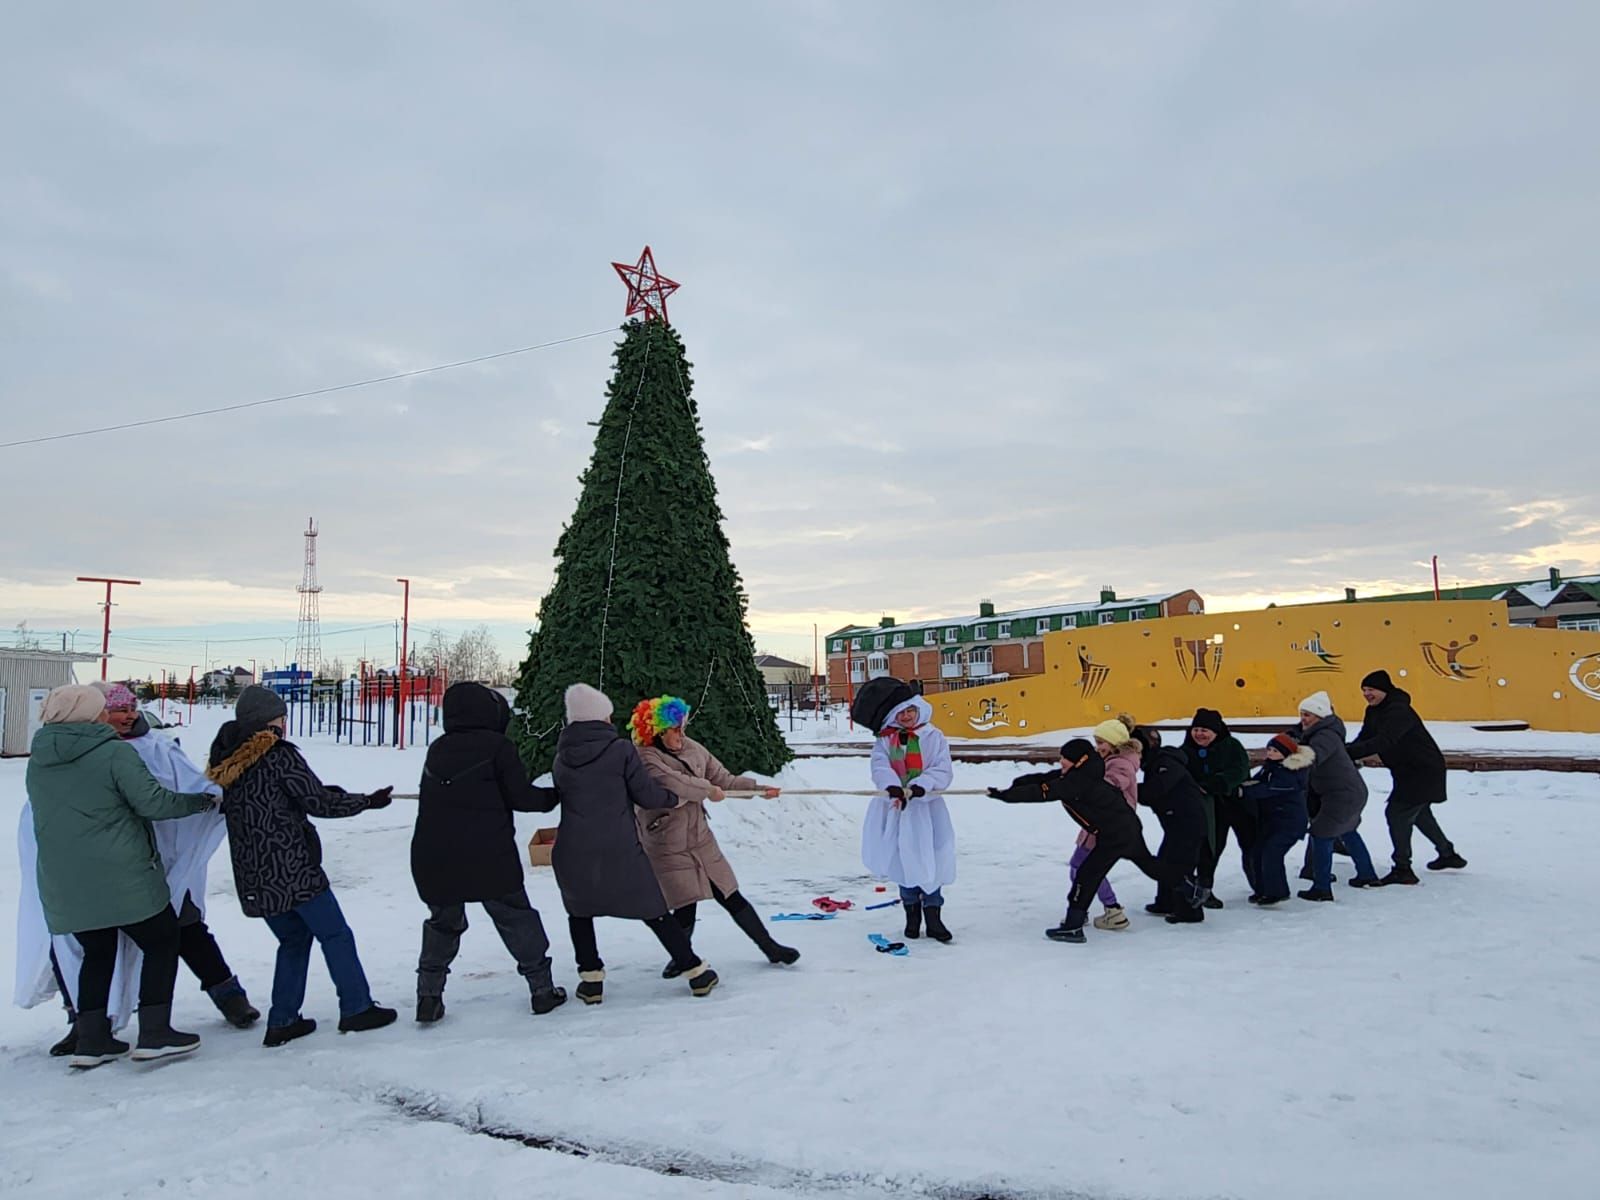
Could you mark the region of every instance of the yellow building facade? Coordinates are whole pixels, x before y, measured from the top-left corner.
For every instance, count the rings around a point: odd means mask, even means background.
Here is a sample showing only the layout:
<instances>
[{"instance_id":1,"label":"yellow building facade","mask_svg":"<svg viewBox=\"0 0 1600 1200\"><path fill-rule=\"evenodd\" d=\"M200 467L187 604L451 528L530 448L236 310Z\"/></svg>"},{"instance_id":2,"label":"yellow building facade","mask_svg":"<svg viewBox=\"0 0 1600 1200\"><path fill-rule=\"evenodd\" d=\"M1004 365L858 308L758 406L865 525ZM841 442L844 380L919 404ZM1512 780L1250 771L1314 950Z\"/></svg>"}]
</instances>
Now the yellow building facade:
<instances>
[{"instance_id":1,"label":"yellow building facade","mask_svg":"<svg viewBox=\"0 0 1600 1200\"><path fill-rule=\"evenodd\" d=\"M1203 705L1234 719L1293 716L1302 697L1325 689L1341 714L1358 719L1364 707L1359 682L1371 669L1386 668L1427 720L1522 721L1541 730L1600 732L1600 633L1510 626L1504 601L1417 601L1388 603L1341 603L1179 617L1066 631L1045 635L1043 674L929 696L938 726L950 736L1007 738L1092 725L1124 711L1143 721L1185 719Z\"/></svg>"}]
</instances>

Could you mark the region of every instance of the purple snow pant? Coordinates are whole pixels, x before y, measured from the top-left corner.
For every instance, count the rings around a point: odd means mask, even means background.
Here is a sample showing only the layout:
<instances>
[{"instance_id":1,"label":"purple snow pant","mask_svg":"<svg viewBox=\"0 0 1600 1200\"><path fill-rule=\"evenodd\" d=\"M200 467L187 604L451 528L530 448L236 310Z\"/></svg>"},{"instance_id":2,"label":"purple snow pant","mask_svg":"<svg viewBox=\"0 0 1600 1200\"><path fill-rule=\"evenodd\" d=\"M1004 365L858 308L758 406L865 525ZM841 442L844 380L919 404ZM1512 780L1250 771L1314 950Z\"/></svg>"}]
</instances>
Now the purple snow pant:
<instances>
[{"instance_id":1,"label":"purple snow pant","mask_svg":"<svg viewBox=\"0 0 1600 1200\"><path fill-rule=\"evenodd\" d=\"M1080 845L1076 849L1069 863L1071 881L1076 882L1080 867L1092 851L1092 846ZM1119 906L1119 902L1108 879L1102 879L1097 891L1097 897L1104 906L1111 907Z\"/></svg>"}]
</instances>

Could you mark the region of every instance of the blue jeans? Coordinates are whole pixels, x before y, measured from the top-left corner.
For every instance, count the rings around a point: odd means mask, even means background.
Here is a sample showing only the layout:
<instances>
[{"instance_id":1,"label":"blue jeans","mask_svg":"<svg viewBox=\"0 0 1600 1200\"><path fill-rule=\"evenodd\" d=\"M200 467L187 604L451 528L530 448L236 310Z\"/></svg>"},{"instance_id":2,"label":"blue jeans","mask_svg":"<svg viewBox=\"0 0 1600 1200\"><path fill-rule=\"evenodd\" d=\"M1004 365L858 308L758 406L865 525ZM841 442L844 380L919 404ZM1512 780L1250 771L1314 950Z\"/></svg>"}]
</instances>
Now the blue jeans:
<instances>
[{"instance_id":1,"label":"blue jeans","mask_svg":"<svg viewBox=\"0 0 1600 1200\"><path fill-rule=\"evenodd\" d=\"M341 1017L353 1016L372 1007L373 1002L366 977L358 957L354 936L330 888L286 913L265 917L265 921L279 941L268 1022L269 1027L284 1027L298 1019L305 994L312 941L318 941L338 995Z\"/></svg>"},{"instance_id":2,"label":"blue jeans","mask_svg":"<svg viewBox=\"0 0 1600 1200\"><path fill-rule=\"evenodd\" d=\"M1336 840L1342 840L1349 852L1356 870L1355 879L1371 880L1377 877L1369 852L1359 833L1353 830L1336 838L1311 836L1313 860L1314 889L1330 892L1332 884L1333 845Z\"/></svg>"},{"instance_id":3,"label":"blue jeans","mask_svg":"<svg viewBox=\"0 0 1600 1200\"><path fill-rule=\"evenodd\" d=\"M935 889L930 892L925 892L919 888L902 886L898 887L902 904L908 907L919 905L924 908L939 908L943 905L942 889Z\"/></svg>"}]
</instances>

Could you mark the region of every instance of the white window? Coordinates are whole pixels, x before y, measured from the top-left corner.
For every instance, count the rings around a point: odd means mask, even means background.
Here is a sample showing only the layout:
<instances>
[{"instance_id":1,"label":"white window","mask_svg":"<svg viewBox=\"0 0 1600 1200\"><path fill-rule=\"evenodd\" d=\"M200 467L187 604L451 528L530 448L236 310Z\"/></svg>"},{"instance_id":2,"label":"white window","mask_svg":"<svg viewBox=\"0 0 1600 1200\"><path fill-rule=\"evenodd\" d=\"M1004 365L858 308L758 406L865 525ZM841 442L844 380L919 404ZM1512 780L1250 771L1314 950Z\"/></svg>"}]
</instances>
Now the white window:
<instances>
[{"instance_id":1,"label":"white window","mask_svg":"<svg viewBox=\"0 0 1600 1200\"><path fill-rule=\"evenodd\" d=\"M885 643L884 635L876 635L873 640L873 648L876 650L883 650Z\"/></svg>"},{"instance_id":2,"label":"white window","mask_svg":"<svg viewBox=\"0 0 1600 1200\"><path fill-rule=\"evenodd\" d=\"M989 626L980 624L974 629L974 636L975 640L987 640L989 635Z\"/></svg>"},{"instance_id":3,"label":"white window","mask_svg":"<svg viewBox=\"0 0 1600 1200\"><path fill-rule=\"evenodd\" d=\"M1011 636L1011 622L1002 622L998 624L997 637L1004 639Z\"/></svg>"},{"instance_id":4,"label":"white window","mask_svg":"<svg viewBox=\"0 0 1600 1200\"><path fill-rule=\"evenodd\" d=\"M898 633L892 636L892 647L896 649L902 649L905 645L905 635L902 633Z\"/></svg>"},{"instance_id":5,"label":"white window","mask_svg":"<svg viewBox=\"0 0 1600 1200\"><path fill-rule=\"evenodd\" d=\"M832 650L835 652L843 652L844 648L844 644L842 639L837 639L832 644Z\"/></svg>"},{"instance_id":6,"label":"white window","mask_svg":"<svg viewBox=\"0 0 1600 1200\"><path fill-rule=\"evenodd\" d=\"M1589 632L1600 632L1600 618L1594 617L1565 617L1558 619L1558 628L1566 630Z\"/></svg>"},{"instance_id":7,"label":"white window","mask_svg":"<svg viewBox=\"0 0 1600 1200\"><path fill-rule=\"evenodd\" d=\"M1048 633L1050 630L1050 619L1047 617L1040 617L1036 623L1036 634L1041 635Z\"/></svg>"},{"instance_id":8,"label":"white window","mask_svg":"<svg viewBox=\"0 0 1600 1200\"><path fill-rule=\"evenodd\" d=\"M992 648L986 647L975 647L968 654L967 671L968 677L982 678L990 676L993 672L992 665Z\"/></svg>"},{"instance_id":9,"label":"white window","mask_svg":"<svg viewBox=\"0 0 1600 1200\"><path fill-rule=\"evenodd\" d=\"M851 638L851 650L858 652L862 649L862 643L859 637Z\"/></svg>"},{"instance_id":10,"label":"white window","mask_svg":"<svg viewBox=\"0 0 1600 1200\"><path fill-rule=\"evenodd\" d=\"M938 631L931 629L924 632L924 645L932 646L937 644L938 640Z\"/></svg>"},{"instance_id":11,"label":"white window","mask_svg":"<svg viewBox=\"0 0 1600 1200\"><path fill-rule=\"evenodd\" d=\"M958 639L958 629L954 628L947 628L944 633L944 641L947 643L955 643Z\"/></svg>"},{"instance_id":12,"label":"white window","mask_svg":"<svg viewBox=\"0 0 1600 1200\"><path fill-rule=\"evenodd\" d=\"M1078 624L1078 619L1077 614L1064 614L1061 619L1061 629L1076 628Z\"/></svg>"},{"instance_id":13,"label":"white window","mask_svg":"<svg viewBox=\"0 0 1600 1200\"><path fill-rule=\"evenodd\" d=\"M885 676L889 673L888 659L886 655L881 653L872 653L867 660L867 672L870 679Z\"/></svg>"},{"instance_id":14,"label":"white window","mask_svg":"<svg viewBox=\"0 0 1600 1200\"><path fill-rule=\"evenodd\" d=\"M1115 611L1107 611L1099 612L1098 623L1101 625L1107 625L1115 623Z\"/></svg>"}]
</instances>

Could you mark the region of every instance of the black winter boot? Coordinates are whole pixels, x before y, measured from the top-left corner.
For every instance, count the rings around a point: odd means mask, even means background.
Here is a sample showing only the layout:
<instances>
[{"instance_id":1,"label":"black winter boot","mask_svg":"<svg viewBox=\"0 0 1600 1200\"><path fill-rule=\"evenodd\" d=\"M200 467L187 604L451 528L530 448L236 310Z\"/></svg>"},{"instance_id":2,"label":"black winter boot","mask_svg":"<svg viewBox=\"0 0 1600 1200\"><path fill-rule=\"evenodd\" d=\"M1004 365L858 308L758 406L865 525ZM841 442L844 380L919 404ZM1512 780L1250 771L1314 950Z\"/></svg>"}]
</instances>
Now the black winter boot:
<instances>
[{"instance_id":1,"label":"black winter boot","mask_svg":"<svg viewBox=\"0 0 1600 1200\"><path fill-rule=\"evenodd\" d=\"M906 921L904 935L907 939L917 939L921 937L923 910L920 904L905 904L905 911Z\"/></svg>"},{"instance_id":2,"label":"black winter boot","mask_svg":"<svg viewBox=\"0 0 1600 1200\"><path fill-rule=\"evenodd\" d=\"M1453 850L1448 853L1443 853L1427 864L1427 869L1431 871L1439 871L1455 869L1464 869L1467 865L1467 861Z\"/></svg>"},{"instance_id":3,"label":"black winter boot","mask_svg":"<svg viewBox=\"0 0 1600 1200\"><path fill-rule=\"evenodd\" d=\"M605 975L604 967L594 971L580 971L579 976L580 981L576 988L576 997L586 1005L598 1005L603 1002L604 994L603 990Z\"/></svg>"},{"instance_id":4,"label":"black winter boot","mask_svg":"<svg viewBox=\"0 0 1600 1200\"><path fill-rule=\"evenodd\" d=\"M950 943L953 939L953 935L944 924L942 920L942 905L933 907L924 907L923 916L928 936L941 943Z\"/></svg>"},{"instance_id":5,"label":"black winter boot","mask_svg":"<svg viewBox=\"0 0 1600 1200\"><path fill-rule=\"evenodd\" d=\"M1184 905L1166 915L1164 919L1170 924L1202 923L1205 918L1205 910L1203 906L1192 906Z\"/></svg>"},{"instance_id":6,"label":"black winter boot","mask_svg":"<svg viewBox=\"0 0 1600 1200\"><path fill-rule=\"evenodd\" d=\"M1410 865L1395 865L1389 873L1377 881L1377 886L1384 887L1396 885L1410 886L1420 884L1419 879Z\"/></svg>"},{"instance_id":7,"label":"black winter boot","mask_svg":"<svg viewBox=\"0 0 1600 1200\"><path fill-rule=\"evenodd\" d=\"M131 1057L136 1061L149 1061L191 1053L200 1047L201 1040L198 1035L174 1030L170 1024L171 1008L170 1004L143 1006L138 1010L139 1036Z\"/></svg>"},{"instance_id":8,"label":"black winter boot","mask_svg":"<svg viewBox=\"0 0 1600 1200\"><path fill-rule=\"evenodd\" d=\"M1088 913L1082 910L1068 909L1062 921L1058 926L1047 929L1044 934L1050 940L1063 943L1082 944L1087 940L1083 927Z\"/></svg>"},{"instance_id":9,"label":"black winter boot","mask_svg":"<svg viewBox=\"0 0 1600 1200\"><path fill-rule=\"evenodd\" d=\"M75 1053L77 1042L77 1031L76 1022L69 1027L65 1036L50 1047L49 1054L53 1057L64 1057Z\"/></svg>"},{"instance_id":10,"label":"black winter boot","mask_svg":"<svg viewBox=\"0 0 1600 1200\"><path fill-rule=\"evenodd\" d=\"M541 1015L547 1014L566 1002L567 996L566 990L553 984L551 960L547 957L527 976L530 992L531 1009L534 1014Z\"/></svg>"},{"instance_id":11,"label":"black winter boot","mask_svg":"<svg viewBox=\"0 0 1600 1200\"><path fill-rule=\"evenodd\" d=\"M1298 897L1303 900L1315 902L1332 902L1335 898L1331 890L1318 889L1314 887L1297 892Z\"/></svg>"},{"instance_id":12,"label":"black winter boot","mask_svg":"<svg viewBox=\"0 0 1600 1200\"><path fill-rule=\"evenodd\" d=\"M438 995L422 995L417 996L415 1019L417 1023L426 1024L434 1023L442 1019L446 1011L442 996Z\"/></svg>"},{"instance_id":13,"label":"black winter boot","mask_svg":"<svg viewBox=\"0 0 1600 1200\"><path fill-rule=\"evenodd\" d=\"M339 1033L371 1031L392 1024L398 1018L396 1010L374 1004L361 1012L349 1017L341 1017L338 1027Z\"/></svg>"},{"instance_id":14,"label":"black winter boot","mask_svg":"<svg viewBox=\"0 0 1600 1200\"><path fill-rule=\"evenodd\" d=\"M313 1019L297 1016L294 1021L282 1026L268 1026L263 1040L263 1046L270 1048L279 1047L289 1042L309 1035L317 1029L317 1022Z\"/></svg>"},{"instance_id":15,"label":"black winter boot","mask_svg":"<svg viewBox=\"0 0 1600 1200\"><path fill-rule=\"evenodd\" d=\"M75 1043L68 1066L78 1069L91 1069L129 1054L129 1044L114 1038L108 1014L105 1009L89 1012L80 1012L75 1025Z\"/></svg>"},{"instance_id":16,"label":"black winter boot","mask_svg":"<svg viewBox=\"0 0 1600 1200\"><path fill-rule=\"evenodd\" d=\"M715 971L702 961L699 966L686 972L685 976L688 980L692 995L699 997L707 996L718 984L719 979Z\"/></svg>"},{"instance_id":17,"label":"black winter boot","mask_svg":"<svg viewBox=\"0 0 1600 1200\"><path fill-rule=\"evenodd\" d=\"M260 1019L260 1012L250 1004L246 993L236 976L230 976L226 981L205 990L228 1023L239 1029L249 1028Z\"/></svg>"},{"instance_id":18,"label":"black winter boot","mask_svg":"<svg viewBox=\"0 0 1600 1200\"><path fill-rule=\"evenodd\" d=\"M776 965L792 965L800 958L800 952L796 949L776 943L753 906L745 906L734 918L736 924L764 954L769 962Z\"/></svg>"}]
</instances>

